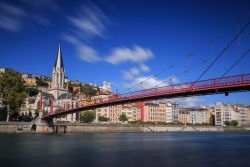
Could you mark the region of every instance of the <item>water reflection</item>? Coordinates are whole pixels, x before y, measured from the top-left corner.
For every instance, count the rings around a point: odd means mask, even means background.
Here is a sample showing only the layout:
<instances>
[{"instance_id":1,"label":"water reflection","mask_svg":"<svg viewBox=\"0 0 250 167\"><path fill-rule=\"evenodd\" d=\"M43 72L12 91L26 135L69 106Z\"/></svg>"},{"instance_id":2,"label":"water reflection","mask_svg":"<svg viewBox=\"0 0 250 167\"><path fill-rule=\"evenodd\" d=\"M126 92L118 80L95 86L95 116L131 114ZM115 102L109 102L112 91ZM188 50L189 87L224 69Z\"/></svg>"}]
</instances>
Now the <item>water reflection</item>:
<instances>
[{"instance_id":1,"label":"water reflection","mask_svg":"<svg viewBox=\"0 0 250 167\"><path fill-rule=\"evenodd\" d=\"M157 133L159 134L151 133L87 133L89 134L61 135L0 135L0 158L1 166L34 166L38 167L43 166L58 166L62 167L67 166L117 166L121 167L130 166L182 166L239 166L248 165L250 153L249 154L250 147L249 143L250 139L250 133Z\"/></svg>"}]
</instances>

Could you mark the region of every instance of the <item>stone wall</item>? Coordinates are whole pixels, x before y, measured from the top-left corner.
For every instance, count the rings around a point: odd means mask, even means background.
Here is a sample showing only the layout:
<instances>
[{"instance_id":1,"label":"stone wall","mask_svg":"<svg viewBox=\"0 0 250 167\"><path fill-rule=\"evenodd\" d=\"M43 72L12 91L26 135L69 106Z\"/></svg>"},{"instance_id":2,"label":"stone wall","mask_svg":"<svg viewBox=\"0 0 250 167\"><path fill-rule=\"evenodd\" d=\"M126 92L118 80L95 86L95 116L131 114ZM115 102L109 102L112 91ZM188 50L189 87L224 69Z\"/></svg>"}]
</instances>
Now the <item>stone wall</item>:
<instances>
[{"instance_id":1,"label":"stone wall","mask_svg":"<svg viewBox=\"0 0 250 167\"><path fill-rule=\"evenodd\" d=\"M211 126L179 126L149 125L111 125L105 124L107 125L95 124L56 124L56 132L59 133L76 133L97 132L111 132L109 133L116 132L167 132L213 132L234 131L250 131L250 128L240 127L231 127Z\"/></svg>"},{"instance_id":2,"label":"stone wall","mask_svg":"<svg viewBox=\"0 0 250 167\"><path fill-rule=\"evenodd\" d=\"M30 132L30 123L20 122L0 122L0 133L17 133L26 132Z\"/></svg>"},{"instance_id":3,"label":"stone wall","mask_svg":"<svg viewBox=\"0 0 250 167\"><path fill-rule=\"evenodd\" d=\"M52 129L47 126L46 124L42 123L23 122L0 122L0 133L53 133ZM32 129L32 126L35 126L35 129Z\"/></svg>"},{"instance_id":4,"label":"stone wall","mask_svg":"<svg viewBox=\"0 0 250 167\"><path fill-rule=\"evenodd\" d=\"M26 123L22 122L0 122L0 133L37 133L41 134L46 133L78 133L101 132L113 133L128 132L215 132L246 131L250 131L250 127L232 127L210 126L178 126L156 125L123 125L119 124L114 125L110 124L73 124L69 123L63 124L56 124L52 127L48 127L46 123L37 121L35 122Z\"/></svg>"}]
</instances>

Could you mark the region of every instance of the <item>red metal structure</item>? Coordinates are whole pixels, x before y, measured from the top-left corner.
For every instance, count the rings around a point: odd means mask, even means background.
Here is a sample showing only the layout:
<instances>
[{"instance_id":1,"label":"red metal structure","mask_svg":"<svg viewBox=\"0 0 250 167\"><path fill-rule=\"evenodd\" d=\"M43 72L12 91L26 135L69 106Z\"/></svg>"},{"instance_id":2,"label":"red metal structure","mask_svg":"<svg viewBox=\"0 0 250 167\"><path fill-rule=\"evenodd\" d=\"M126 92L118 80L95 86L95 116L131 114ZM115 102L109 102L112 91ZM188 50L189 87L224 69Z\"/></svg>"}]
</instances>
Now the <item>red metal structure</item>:
<instances>
[{"instance_id":1,"label":"red metal structure","mask_svg":"<svg viewBox=\"0 0 250 167\"><path fill-rule=\"evenodd\" d=\"M111 95L98 101L93 104L82 106L76 106L66 110L62 109L51 112L45 115L43 115L43 119L47 119L59 117L68 114L96 108L107 106L134 102L150 100L156 100L166 98L170 99L171 98L197 96L213 94L223 94L227 95L232 92L250 91L250 74L246 74L242 75L232 76L227 77L204 80L196 82L192 82L174 85L142 90L129 93L121 94L115 96Z\"/></svg>"}]
</instances>

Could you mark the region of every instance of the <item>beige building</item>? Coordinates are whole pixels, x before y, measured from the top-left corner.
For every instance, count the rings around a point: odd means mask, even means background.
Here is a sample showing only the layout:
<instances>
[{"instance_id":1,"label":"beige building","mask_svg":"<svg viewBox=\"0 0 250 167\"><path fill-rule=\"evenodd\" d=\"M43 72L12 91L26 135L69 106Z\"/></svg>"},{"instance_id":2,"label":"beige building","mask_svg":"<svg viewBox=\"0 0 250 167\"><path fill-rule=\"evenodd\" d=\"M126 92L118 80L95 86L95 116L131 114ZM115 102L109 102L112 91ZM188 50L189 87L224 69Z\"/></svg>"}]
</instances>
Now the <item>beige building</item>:
<instances>
[{"instance_id":1,"label":"beige building","mask_svg":"<svg viewBox=\"0 0 250 167\"><path fill-rule=\"evenodd\" d=\"M159 102L161 103L151 102L146 102L144 105L144 122L166 122L166 103L163 103Z\"/></svg>"},{"instance_id":2,"label":"beige building","mask_svg":"<svg viewBox=\"0 0 250 167\"><path fill-rule=\"evenodd\" d=\"M190 116L189 110L187 109L181 109L179 110L178 121L186 125L187 124L191 124L192 120Z\"/></svg>"},{"instance_id":3,"label":"beige building","mask_svg":"<svg viewBox=\"0 0 250 167\"><path fill-rule=\"evenodd\" d=\"M30 77L32 78L23 78L23 79L25 83L24 82L25 86L30 87L35 87L36 85L36 78L34 77Z\"/></svg>"},{"instance_id":4,"label":"beige building","mask_svg":"<svg viewBox=\"0 0 250 167\"><path fill-rule=\"evenodd\" d=\"M122 105L116 105L112 106L109 106L109 115L110 113L109 118L111 123L120 123L121 121L119 120L120 116L122 113Z\"/></svg>"},{"instance_id":5,"label":"beige building","mask_svg":"<svg viewBox=\"0 0 250 167\"><path fill-rule=\"evenodd\" d=\"M95 110L96 114L96 118L95 122L97 123L99 122L98 119L99 116L103 116L109 118L109 123L121 123L121 121L119 120L122 113L126 114L128 121L136 121L141 119L141 109L138 107L133 103L134 104L117 105L106 107L98 108Z\"/></svg>"}]
</instances>

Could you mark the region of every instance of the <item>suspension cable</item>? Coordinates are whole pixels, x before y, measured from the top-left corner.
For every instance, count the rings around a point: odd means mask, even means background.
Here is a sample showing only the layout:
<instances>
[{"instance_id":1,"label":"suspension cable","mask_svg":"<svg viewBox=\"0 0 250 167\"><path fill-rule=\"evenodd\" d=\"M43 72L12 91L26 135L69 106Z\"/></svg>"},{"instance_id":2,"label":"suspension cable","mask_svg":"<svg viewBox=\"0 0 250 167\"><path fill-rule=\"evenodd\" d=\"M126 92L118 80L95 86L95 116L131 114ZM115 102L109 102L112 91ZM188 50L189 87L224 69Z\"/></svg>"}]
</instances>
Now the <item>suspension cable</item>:
<instances>
[{"instance_id":1,"label":"suspension cable","mask_svg":"<svg viewBox=\"0 0 250 167\"><path fill-rule=\"evenodd\" d=\"M192 85L192 86L202 78L207 72L217 61L230 47L237 38L238 40L239 35L247 28L250 23L249 20L246 25L241 29L239 33L235 34L237 35L235 36L234 37L226 46L222 51L211 63L197 79Z\"/></svg>"},{"instance_id":2,"label":"suspension cable","mask_svg":"<svg viewBox=\"0 0 250 167\"><path fill-rule=\"evenodd\" d=\"M144 80L122 91L122 92L131 91L131 89L136 87L140 85L146 81L150 80L151 78L155 78L155 83L156 81L156 77L163 73L164 72L168 69L171 69L176 66L182 62L186 59L190 58L192 55L192 53L189 54L183 58L182 58L175 63L171 65L159 72L153 75L151 75ZM223 36L226 31L232 26L230 25L228 25L224 27L224 29L217 34L215 35L215 39L220 38L220 36ZM244 17L240 18L237 22L237 23L246 19L248 19L248 17ZM206 73L207 72L203 72L205 73L203 74L198 78L196 82ZM200 47L195 49L196 51L204 47ZM210 44L211 42L212 41L213 44L214 40L210 40L209 41ZM215 61L211 66L218 60L216 58ZM248 22L246 26L244 28L248 26L249 22ZM207 71L208 71L210 67L209 66L207 70L204 71ZM242 32L241 30L238 34L242 33ZM237 35L236 40L238 37ZM223 54L226 50L222 53ZM248 15L250 13L249 11Z\"/></svg>"},{"instance_id":3,"label":"suspension cable","mask_svg":"<svg viewBox=\"0 0 250 167\"><path fill-rule=\"evenodd\" d=\"M238 59L237 60L234 64L233 63L231 67L230 65L230 68L221 76L223 77L227 75L240 61L246 56L247 56L248 52L249 54L250 49L249 49Z\"/></svg>"}]
</instances>

